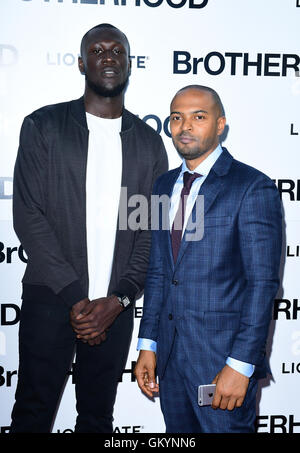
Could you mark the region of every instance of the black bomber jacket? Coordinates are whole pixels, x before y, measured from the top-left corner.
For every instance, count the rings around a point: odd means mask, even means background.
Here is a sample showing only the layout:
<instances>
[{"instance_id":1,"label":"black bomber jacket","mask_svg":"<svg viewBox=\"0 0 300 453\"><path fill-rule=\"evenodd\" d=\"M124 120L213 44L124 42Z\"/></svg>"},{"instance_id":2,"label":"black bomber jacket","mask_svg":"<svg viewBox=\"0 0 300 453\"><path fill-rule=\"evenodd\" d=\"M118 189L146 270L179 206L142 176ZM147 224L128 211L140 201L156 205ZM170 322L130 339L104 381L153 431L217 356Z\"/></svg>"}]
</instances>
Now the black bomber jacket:
<instances>
[{"instance_id":1,"label":"black bomber jacket","mask_svg":"<svg viewBox=\"0 0 300 453\"><path fill-rule=\"evenodd\" d=\"M86 172L89 132L87 126L83 97L77 100L42 107L26 117L23 122L20 135L20 143L14 171L13 204L14 229L28 257L27 265L23 279L23 284L45 286L61 297L69 307L88 295L88 279L86 229ZM122 187L127 187L127 197L137 194L142 194L150 200L153 185L158 176L168 170L167 155L161 137L152 128L124 108L122 119L121 137L122 145ZM150 229L139 229L135 231L117 228L113 265L108 294L116 293L125 294L134 300L142 293L147 270L151 239ZM129 216L132 208L127 208ZM105 223L105 212L102 219Z\"/></svg>"}]
</instances>

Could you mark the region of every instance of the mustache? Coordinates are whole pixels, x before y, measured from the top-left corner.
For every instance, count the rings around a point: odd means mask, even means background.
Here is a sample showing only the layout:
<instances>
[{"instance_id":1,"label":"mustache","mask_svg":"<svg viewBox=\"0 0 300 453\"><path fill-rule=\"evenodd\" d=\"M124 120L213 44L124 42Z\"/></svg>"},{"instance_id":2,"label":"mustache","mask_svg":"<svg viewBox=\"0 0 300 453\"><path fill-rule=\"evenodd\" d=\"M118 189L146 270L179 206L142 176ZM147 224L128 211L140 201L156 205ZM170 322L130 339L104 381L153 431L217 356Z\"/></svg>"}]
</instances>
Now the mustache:
<instances>
[{"instance_id":1,"label":"mustache","mask_svg":"<svg viewBox=\"0 0 300 453\"><path fill-rule=\"evenodd\" d=\"M185 131L182 131L181 133L176 136L181 137L186 137L193 138L193 135Z\"/></svg>"},{"instance_id":2,"label":"mustache","mask_svg":"<svg viewBox=\"0 0 300 453\"><path fill-rule=\"evenodd\" d=\"M175 136L177 137L175 138L179 138L183 137L195 140L195 137L191 134L189 132L183 131Z\"/></svg>"}]
</instances>

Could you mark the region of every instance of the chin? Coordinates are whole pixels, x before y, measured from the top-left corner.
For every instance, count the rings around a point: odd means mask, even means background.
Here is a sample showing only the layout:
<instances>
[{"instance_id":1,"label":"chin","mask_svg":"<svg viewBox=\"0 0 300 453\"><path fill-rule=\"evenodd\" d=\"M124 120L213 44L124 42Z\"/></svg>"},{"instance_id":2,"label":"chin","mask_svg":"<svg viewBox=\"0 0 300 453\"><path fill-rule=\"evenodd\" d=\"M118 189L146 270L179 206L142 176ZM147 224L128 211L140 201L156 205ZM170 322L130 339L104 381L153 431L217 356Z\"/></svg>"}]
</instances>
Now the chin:
<instances>
[{"instance_id":1,"label":"chin","mask_svg":"<svg viewBox=\"0 0 300 453\"><path fill-rule=\"evenodd\" d=\"M86 80L87 84L92 91L96 94L102 97L106 97L108 98L115 97L119 95L124 91L126 87L128 82L128 78L123 82L113 85L111 84L105 85L93 82L86 77Z\"/></svg>"},{"instance_id":2,"label":"chin","mask_svg":"<svg viewBox=\"0 0 300 453\"><path fill-rule=\"evenodd\" d=\"M181 157L185 159L186 160L193 160L198 158L204 155L208 151L202 151L198 149L197 150L189 149L191 150L185 149L181 149L178 147L176 147L177 151Z\"/></svg>"}]
</instances>

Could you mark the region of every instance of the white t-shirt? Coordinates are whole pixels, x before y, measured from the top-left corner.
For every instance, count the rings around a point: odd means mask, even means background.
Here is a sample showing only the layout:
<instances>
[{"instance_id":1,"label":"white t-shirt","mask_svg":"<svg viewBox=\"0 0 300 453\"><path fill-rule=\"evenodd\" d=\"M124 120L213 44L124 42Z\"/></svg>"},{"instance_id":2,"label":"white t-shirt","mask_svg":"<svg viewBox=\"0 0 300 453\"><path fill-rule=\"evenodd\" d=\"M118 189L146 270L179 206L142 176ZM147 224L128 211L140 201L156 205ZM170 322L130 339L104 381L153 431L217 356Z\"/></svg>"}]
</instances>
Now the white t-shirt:
<instances>
[{"instance_id":1,"label":"white t-shirt","mask_svg":"<svg viewBox=\"0 0 300 453\"><path fill-rule=\"evenodd\" d=\"M122 149L120 133L122 117L115 119L107 119L86 113L89 135L86 182L86 215L89 291L88 295L90 300L106 296L110 280L114 251L121 185L122 167Z\"/></svg>"}]
</instances>

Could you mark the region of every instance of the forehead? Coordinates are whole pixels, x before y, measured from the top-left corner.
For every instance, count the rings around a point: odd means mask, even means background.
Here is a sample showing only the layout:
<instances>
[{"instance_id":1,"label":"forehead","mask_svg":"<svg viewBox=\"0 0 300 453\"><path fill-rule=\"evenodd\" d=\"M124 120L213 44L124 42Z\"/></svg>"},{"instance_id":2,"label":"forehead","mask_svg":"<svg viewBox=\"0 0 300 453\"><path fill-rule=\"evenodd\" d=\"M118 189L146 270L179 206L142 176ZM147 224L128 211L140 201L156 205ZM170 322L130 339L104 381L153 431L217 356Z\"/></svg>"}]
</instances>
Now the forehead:
<instances>
[{"instance_id":1,"label":"forehead","mask_svg":"<svg viewBox=\"0 0 300 453\"><path fill-rule=\"evenodd\" d=\"M113 43L121 44L124 48L128 48L127 40L126 39L123 33L116 29L116 30L108 28L103 28L101 29L95 29L90 31L86 37L85 41L84 46L86 49L90 46L95 43L108 42L115 42Z\"/></svg>"},{"instance_id":2,"label":"forehead","mask_svg":"<svg viewBox=\"0 0 300 453\"><path fill-rule=\"evenodd\" d=\"M203 90L191 89L187 89L177 94L172 101L171 106L171 111L178 111L182 112L187 111L194 111L203 110L210 111L214 109L215 103L211 93Z\"/></svg>"}]
</instances>

